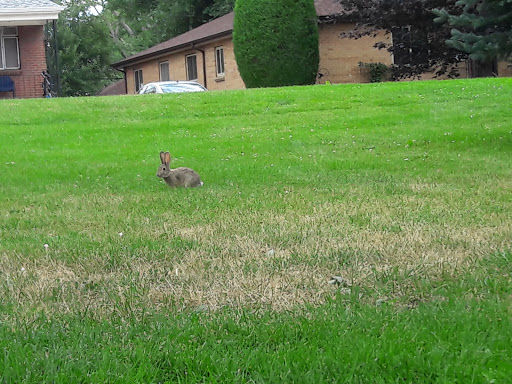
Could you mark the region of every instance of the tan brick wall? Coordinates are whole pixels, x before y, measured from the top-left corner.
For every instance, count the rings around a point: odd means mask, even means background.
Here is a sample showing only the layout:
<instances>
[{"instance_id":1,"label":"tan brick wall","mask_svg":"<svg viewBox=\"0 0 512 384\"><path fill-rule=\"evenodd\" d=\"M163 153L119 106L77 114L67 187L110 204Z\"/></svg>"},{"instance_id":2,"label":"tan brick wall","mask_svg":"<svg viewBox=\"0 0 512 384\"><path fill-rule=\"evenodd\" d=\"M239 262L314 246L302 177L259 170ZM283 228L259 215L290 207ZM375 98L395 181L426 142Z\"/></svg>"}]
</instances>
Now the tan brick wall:
<instances>
[{"instance_id":1,"label":"tan brick wall","mask_svg":"<svg viewBox=\"0 0 512 384\"><path fill-rule=\"evenodd\" d=\"M370 81L369 70L359 67L359 62L379 62L389 65L392 63L392 56L385 50L379 50L372 47L377 41L389 41L390 36L381 33L376 37L363 37L359 39L340 38L340 34L354 29L354 24L321 24L319 27L319 52L320 56L319 71L319 76L317 83L324 83L328 81L332 83L362 83Z\"/></svg>"},{"instance_id":2,"label":"tan brick wall","mask_svg":"<svg viewBox=\"0 0 512 384\"><path fill-rule=\"evenodd\" d=\"M46 64L44 34L44 30L43 26L20 26L18 29L18 34L20 61L20 70L0 70L0 75L4 75L11 76L15 84L16 98L34 98L43 96L42 81L41 72L47 69ZM8 97L12 97L12 92L7 93L0 93L0 98Z\"/></svg>"},{"instance_id":3,"label":"tan brick wall","mask_svg":"<svg viewBox=\"0 0 512 384\"><path fill-rule=\"evenodd\" d=\"M208 89L213 90L244 89L245 85L240 75L235 58L232 38L231 38L216 42L208 45L205 50L206 54L206 66L208 77ZM216 68L215 49L218 47L222 47L224 51L224 77L217 78L216 73Z\"/></svg>"},{"instance_id":4,"label":"tan brick wall","mask_svg":"<svg viewBox=\"0 0 512 384\"><path fill-rule=\"evenodd\" d=\"M498 63L498 76L501 77L512 77L512 62L504 61L502 61Z\"/></svg>"},{"instance_id":5,"label":"tan brick wall","mask_svg":"<svg viewBox=\"0 0 512 384\"><path fill-rule=\"evenodd\" d=\"M204 52L206 67L206 86L210 90L243 89L245 86L239 74L235 59L232 40L230 36L228 38L200 46L196 49L182 51L165 56L143 63L129 67L126 70L128 89L128 94L135 94L134 71L140 69L143 71L143 81L146 83L160 80L159 67L159 63L167 61L169 64L170 80L186 80L186 56L195 54L197 63L198 82L205 86L203 64L203 50ZM224 54L225 74L223 78L217 78L216 73L215 49L223 46Z\"/></svg>"}]
</instances>

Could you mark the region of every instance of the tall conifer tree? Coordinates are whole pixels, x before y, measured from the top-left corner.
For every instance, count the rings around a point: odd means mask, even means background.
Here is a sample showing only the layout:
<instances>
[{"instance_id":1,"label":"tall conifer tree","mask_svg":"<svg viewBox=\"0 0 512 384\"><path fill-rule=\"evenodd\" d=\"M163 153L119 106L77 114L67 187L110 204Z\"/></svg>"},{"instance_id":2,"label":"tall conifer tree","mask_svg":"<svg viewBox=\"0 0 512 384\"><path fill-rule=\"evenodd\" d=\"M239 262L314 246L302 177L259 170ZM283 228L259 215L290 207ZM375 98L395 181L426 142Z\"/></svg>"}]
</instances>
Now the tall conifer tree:
<instances>
[{"instance_id":1,"label":"tall conifer tree","mask_svg":"<svg viewBox=\"0 0 512 384\"><path fill-rule=\"evenodd\" d=\"M237 0L235 4L235 14L233 36L235 54L239 70L247 88L313 84L316 79L319 61L317 17L313 0Z\"/></svg>"}]
</instances>

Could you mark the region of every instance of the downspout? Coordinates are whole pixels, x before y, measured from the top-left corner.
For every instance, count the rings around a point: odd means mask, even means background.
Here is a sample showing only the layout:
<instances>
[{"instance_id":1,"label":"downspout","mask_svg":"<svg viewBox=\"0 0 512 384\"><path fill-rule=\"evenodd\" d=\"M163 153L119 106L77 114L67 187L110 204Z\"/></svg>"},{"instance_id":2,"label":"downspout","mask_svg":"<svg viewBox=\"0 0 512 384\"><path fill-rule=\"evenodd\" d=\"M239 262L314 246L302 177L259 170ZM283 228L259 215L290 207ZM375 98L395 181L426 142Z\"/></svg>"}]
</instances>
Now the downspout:
<instances>
[{"instance_id":1,"label":"downspout","mask_svg":"<svg viewBox=\"0 0 512 384\"><path fill-rule=\"evenodd\" d=\"M55 66L56 66L55 71L55 80L56 92L57 96L61 96L60 74L60 67L58 50L57 29L57 23L54 19L52 23L53 27L54 46Z\"/></svg>"},{"instance_id":2,"label":"downspout","mask_svg":"<svg viewBox=\"0 0 512 384\"><path fill-rule=\"evenodd\" d=\"M201 52L202 54L203 71L204 85L205 88L209 88L207 86L207 81L206 66L205 51L199 48L198 48L193 44L192 43L192 47L197 50Z\"/></svg>"}]
</instances>

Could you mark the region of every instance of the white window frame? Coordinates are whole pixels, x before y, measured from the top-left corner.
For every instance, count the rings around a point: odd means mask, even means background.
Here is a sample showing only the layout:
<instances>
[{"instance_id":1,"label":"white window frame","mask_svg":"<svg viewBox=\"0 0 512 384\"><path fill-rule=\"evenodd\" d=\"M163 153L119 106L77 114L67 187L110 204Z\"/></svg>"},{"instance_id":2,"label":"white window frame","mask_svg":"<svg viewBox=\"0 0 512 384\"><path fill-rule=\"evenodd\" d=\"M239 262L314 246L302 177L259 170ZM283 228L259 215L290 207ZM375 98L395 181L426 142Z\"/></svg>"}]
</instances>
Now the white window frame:
<instances>
[{"instance_id":1,"label":"white window frame","mask_svg":"<svg viewBox=\"0 0 512 384\"><path fill-rule=\"evenodd\" d=\"M142 89L143 85L143 73L142 69L137 69L135 70L134 71L134 79L135 93L137 93Z\"/></svg>"},{"instance_id":2,"label":"white window frame","mask_svg":"<svg viewBox=\"0 0 512 384\"><path fill-rule=\"evenodd\" d=\"M18 31L18 27L0 27L0 70L20 69L20 59ZM7 60L5 46L5 41L9 39L15 41L16 49L16 58L17 66L11 67L7 67ZM12 33L6 33L9 29L12 29L16 32Z\"/></svg>"},{"instance_id":3,"label":"white window frame","mask_svg":"<svg viewBox=\"0 0 512 384\"><path fill-rule=\"evenodd\" d=\"M169 81L170 79L170 70L169 61L159 62L159 75L160 81Z\"/></svg>"},{"instance_id":4,"label":"white window frame","mask_svg":"<svg viewBox=\"0 0 512 384\"><path fill-rule=\"evenodd\" d=\"M216 72L216 76L219 77L224 77L225 75L225 67L224 54L224 50L222 46L215 48L215 54Z\"/></svg>"},{"instance_id":5,"label":"white window frame","mask_svg":"<svg viewBox=\"0 0 512 384\"><path fill-rule=\"evenodd\" d=\"M192 81L197 81L198 79L197 57L197 55L196 54L186 55L186 72L187 80ZM195 66L194 70L195 72L195 78L191 78L194 76L190 76L191 74L191 69L193 68L189 68L189 59L193 58L192 57L194 58L194 62Z\"/></svg>"}]
</instances>

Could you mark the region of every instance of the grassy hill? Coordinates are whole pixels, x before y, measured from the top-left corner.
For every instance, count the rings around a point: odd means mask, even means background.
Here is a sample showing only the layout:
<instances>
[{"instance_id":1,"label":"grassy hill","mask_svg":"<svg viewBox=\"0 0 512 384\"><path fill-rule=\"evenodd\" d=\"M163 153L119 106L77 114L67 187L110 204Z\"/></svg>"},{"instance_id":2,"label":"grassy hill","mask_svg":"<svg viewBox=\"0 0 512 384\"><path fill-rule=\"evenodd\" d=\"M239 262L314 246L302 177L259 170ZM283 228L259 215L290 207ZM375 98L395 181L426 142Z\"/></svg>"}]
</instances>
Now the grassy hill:
<instances>
[{"instance_id":1,"label":"grassy hill","mask_svg":"<svg viewBox=\"0 0 512 384\"><path fill-rule=\"evenodd\" d=\"M0 100L0 345L5 353L0 375L5 382L399 382L503 382L512 375L511 319L512 177L512 79L477 80L318 86L191 94L36 100ZM160 150L169 150L174 158L172 167L189 166L199 173L206 186L196 189L170 189L156 177Z\"/></svg>"}]
</instances>

